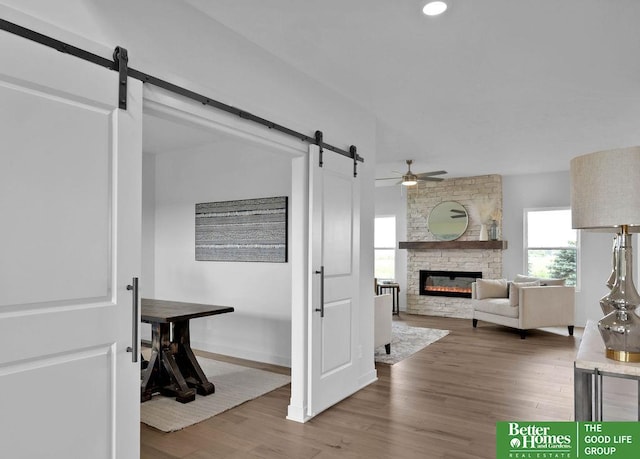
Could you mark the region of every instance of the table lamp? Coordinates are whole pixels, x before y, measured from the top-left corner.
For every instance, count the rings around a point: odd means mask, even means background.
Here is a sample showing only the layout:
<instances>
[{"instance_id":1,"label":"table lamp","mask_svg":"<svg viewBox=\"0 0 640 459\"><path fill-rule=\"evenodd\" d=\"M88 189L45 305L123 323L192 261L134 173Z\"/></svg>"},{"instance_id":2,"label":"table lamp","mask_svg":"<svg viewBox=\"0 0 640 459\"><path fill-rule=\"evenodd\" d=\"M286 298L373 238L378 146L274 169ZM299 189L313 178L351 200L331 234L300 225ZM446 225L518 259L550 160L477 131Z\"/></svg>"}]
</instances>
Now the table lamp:
<instances>
[{"instance_id":1,"label":"table lamp","mask_svg":"<svg viewBox=\"0 0 640 459\"><path fill-rule=\"evenodd\" d=\"M572 228L596 231L609 231L617 234L613 257L615 265L612 276L608 282L611 286L610 293L601 300L602 311L611 311L598 321L598 327L606 347L606 356L613 360L627 362L640 362L640 297L634 284L632 250L632 233L640 231L640 194L636 191L640 183L640 146L597 152L573 158L570 163L572 224Z\"/></svg>"}]
</instances>

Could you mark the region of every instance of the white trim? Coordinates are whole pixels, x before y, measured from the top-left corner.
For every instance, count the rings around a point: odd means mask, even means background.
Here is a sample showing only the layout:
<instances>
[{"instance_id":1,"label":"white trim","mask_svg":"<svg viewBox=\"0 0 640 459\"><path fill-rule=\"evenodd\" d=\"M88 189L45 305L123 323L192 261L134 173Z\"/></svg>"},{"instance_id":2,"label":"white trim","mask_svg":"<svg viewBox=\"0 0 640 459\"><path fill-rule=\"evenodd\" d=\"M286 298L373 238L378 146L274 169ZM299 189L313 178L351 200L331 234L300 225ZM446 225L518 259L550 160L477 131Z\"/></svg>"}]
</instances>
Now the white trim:
<instances>
[{"instance_id":1,"label":"white trim","mask_svg":"<svg viewBox=\"0 0 640 459\"><path fill-rule=\"evenodd\" d=\"M301 423L304 423L308 421L314 417L306 415L306 410L307 412L306 406L301 406L303 407L289 405L287 414L286 419L289 420Z\"/></svg>"},{"instance_id":2,"label":"white trim","mask_svg":"<svg viewBox=\"0 0 640 459\"><path fill-rule=\"evenodd\" d=\"M292 344L291 359L291 394L288 409L287 419L303 423L311 418L307 416L308 404L308 330L307 326L308 318L307 298L308 294L308 249L309 245L308 208L308 156L292 158L292 177L290 207L292 215L298 215L302 218L292 219L291 226L291 239L292 289L291 340Z\"/></svg>"},{"instance_id":3,"label":"white trim","mask_svg":"<svg viewBox=\"0 0 640 459\"><path fill-rule=\"evenodd\" d=\"M307 151L306 144L287 135L267 128L263 126L242 119L235 115L208 107L191 100L154 86L144 85L143 102L143 110L145 114L156 116L163 119L177 121L183 124L188 123L202 128L232 135L237 138L251 141L274 149L291 157L296 156L306 155Z\"/></svg>"}]
</instances>

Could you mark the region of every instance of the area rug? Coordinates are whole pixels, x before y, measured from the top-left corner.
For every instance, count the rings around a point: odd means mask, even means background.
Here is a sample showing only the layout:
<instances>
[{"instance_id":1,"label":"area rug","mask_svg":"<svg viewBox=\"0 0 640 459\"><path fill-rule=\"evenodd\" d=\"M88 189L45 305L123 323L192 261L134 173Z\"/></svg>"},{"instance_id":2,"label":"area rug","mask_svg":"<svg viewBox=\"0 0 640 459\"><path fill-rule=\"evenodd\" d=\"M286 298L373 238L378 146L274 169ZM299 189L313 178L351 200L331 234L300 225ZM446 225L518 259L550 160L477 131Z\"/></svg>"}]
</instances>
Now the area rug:
<instances>
[{"instance_id":1,"label":"area rug","mask_svg":"<svg viewBox=\"0 0 640 459\"><path fill-rule=\"evenodd\" d=\"M179 430L202 421L243 403L267 393L289 383L290 376L262 370L240 366L228 363L197 357L199 363L210 381L214 383L216 389L215 393L207 396L196 395L195 401L185 404L178 402L173 398L156 395L150 400L141 404L141 422L165 432L170 432Z\"/></svg>"},{"instance_id":2,"label":"area rug","mask_svg":"<svg viewBox=\"0 0 640 459\"><path fill-rule=\"evenodd\" d=\"M384 345L375 350L375 361L378 362L392 365L406 358L449 334L449 330L443 330L409 326L402 322L396 321L392 321L392 331L391 354L386 354Z\"/></svg>"}]
</instances>

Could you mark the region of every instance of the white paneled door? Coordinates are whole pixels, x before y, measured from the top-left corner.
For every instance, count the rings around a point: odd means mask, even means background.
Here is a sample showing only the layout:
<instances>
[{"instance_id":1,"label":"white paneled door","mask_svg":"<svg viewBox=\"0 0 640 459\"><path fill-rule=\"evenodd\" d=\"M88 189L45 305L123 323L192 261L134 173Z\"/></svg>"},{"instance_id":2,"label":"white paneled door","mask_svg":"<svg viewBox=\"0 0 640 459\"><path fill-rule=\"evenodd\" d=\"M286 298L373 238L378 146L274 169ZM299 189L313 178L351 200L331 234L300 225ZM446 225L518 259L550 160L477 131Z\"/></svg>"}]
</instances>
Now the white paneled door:
<instances>
[{"instance_id":1,"label":"white paneled door","mask_svg":"<svg viewBox=\"0 0 640 459\"><path fill-rule=\"evenodd\" d=\"M126 288L140 272L142 83L129 79L128 110L118 110L118 73L109 70L5 32L0 32L0 443L2 458L126 459L139 457L139 402L140 368L126 348L133 345L132 328L139 323L132 315L132 292Z\"/></svg>"},{"instance_id":2,"label":"white paneled door","mask_svg":"<svg viewBox=\"0 0 640 459\"><path fill-rule=\"evenodd\" d=\"M310 267L309 296L310 313L309 378L310 382L308 416L312 417L358 390L357 349L358 338L357 333L359 271L359 187L353 175L353 160L327 150L323 156L323 166L319 167L319 147L311 144L309 157Z\"/></svg>"}]
</instances>

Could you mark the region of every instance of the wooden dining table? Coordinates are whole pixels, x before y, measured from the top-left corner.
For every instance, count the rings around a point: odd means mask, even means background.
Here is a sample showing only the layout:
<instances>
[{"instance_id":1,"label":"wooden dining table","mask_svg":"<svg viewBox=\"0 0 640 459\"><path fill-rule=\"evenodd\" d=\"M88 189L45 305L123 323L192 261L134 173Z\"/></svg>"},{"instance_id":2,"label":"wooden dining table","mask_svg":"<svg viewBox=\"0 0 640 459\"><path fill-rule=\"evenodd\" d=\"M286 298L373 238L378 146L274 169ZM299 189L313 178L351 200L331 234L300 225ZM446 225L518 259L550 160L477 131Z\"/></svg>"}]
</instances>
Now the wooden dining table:
<instances>
[{"instance_id":1,"label":"wooden dining table","mask_svg":"<svg viewBox=\"0 0 640 459\"><path fill-rule=\"evenodd\" d=\"M233 312L234 307L183 302L168 300L149 299L141 298L141 321L151 324L152 333L151 354L149 360L144 362L141 378L141 402L150 400L155 393L175 397L180 403L187 403L195 400L196 392L201 395L208 395L215 392L215 385L208 380L191 349L189 323L191 319Z\"/></svg>"}]
</instances>

